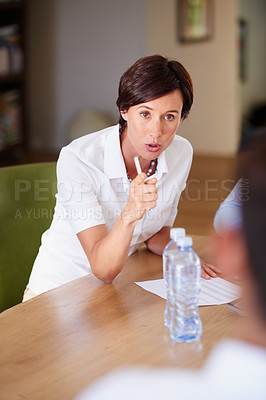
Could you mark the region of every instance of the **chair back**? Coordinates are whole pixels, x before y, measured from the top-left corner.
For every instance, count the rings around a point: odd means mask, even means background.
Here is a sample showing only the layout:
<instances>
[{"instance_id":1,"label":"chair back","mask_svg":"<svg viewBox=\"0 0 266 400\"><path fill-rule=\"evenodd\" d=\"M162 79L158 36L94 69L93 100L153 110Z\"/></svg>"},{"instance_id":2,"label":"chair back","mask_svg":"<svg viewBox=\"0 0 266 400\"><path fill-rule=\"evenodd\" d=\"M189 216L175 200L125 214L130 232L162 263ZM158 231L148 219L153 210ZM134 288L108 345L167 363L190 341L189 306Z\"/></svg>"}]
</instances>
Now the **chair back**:
<instances>
[{"instance_id":1,"label":"chair back","mask_svg":"<svg viewBox=\"0 0 266 400\"><path fill-rule=\"evenodd\" d=\"M22 165L0 168L0 312L21 302L24 290L28 281L31 270L41 242L41 235L50 225L52 220L55 203L56 183L56 162L43 163Z\"/></svg>"}]
</instances>

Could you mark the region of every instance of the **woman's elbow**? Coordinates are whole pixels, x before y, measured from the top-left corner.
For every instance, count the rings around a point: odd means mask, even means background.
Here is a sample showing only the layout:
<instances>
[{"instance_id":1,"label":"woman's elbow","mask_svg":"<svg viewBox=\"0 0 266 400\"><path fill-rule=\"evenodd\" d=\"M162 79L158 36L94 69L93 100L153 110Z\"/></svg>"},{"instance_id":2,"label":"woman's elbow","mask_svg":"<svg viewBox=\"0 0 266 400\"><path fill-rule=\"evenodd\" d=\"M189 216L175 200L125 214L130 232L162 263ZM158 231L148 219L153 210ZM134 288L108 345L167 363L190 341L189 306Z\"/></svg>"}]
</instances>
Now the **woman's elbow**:
<instances>
[{"instance_id":1,"label":"woman's elbow","mask_svg":"<svg viewBox=\"0 0 266 400\"><path fill-rule=\"evenodd\" d=\"M111 284L115 278L118 274L111 271L99 271L96 269L92 268L92 272L95 277L100 280L104 283L107 284Z\"/></svg>"},{"instance_id":2,"label":"woman's elbow","mask_svg":"<svg viewBox=\"0 0 266 400\"><path fill-rule=\"evenodd\" d=\"M112 283L114 279L115 278L97 278L100 279L103 283L108 284L112 284Z\"/></svg>"}]
</instances>

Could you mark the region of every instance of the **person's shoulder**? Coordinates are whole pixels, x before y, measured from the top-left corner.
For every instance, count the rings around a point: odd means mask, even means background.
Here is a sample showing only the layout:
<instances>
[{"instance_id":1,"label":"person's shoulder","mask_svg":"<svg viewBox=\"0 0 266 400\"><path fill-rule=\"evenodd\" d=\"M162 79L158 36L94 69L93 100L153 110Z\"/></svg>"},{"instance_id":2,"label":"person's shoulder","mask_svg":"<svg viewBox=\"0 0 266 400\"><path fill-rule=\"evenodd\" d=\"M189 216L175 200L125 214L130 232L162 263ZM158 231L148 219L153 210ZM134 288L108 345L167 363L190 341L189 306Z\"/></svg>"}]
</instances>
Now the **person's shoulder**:
<instances>
[{"instance_id":1,"label":"person's shoulder","mask_svg":"<svg viewBox=\"0 0 266 400\"><path fill-rule=\"evenodd\" d=\"M218 398L237 399L249 400L250 399L256 399L261 400L266 398L265 374L266 362L266 351L263 347L237 339L225 339L216 345L212 351L202 371L202 377L204 376L205 380L209 382L209 389L212 390L210 385L216 384L222 376L223 385L221 386ZM230 396L225 397L230 393Z\"/></svg>"},{"instance_id":2,"label":"person's shoulder","mask_svg":"<svg viewBox=\"0 0 266 400\"><path fill-rule=\"evenodd\" d=\"M222 359L224 363L231 364L232 368L232 355L234 355L233 359L234 359L236 364L241 364L245 369L244 365L248 365L254 369L258 366L264 365L266 369L266 349L254 343L245 341L238 339L226 339L217 344L213 350L209 359L209 363L211 366L213 358L216 362L217 358L222 365Z\"/></svg>"},{"instance_id":3,"label":"person's shoulder","mask_svg":"<svg viewBox=\"0 0 266 400\"><path fill-rule=\"evenodd\" d=\"M181 136L176 134L173 141L172 146L169 146L173 148L173 150L182 150L187 152L187 153L192 155L193 153L193 149L191 143L185 138Z\"/></svg>"},{"instance_id":4,"label":"person's shoulder","mask_svg":"<svg viewBox=\"0 0 266 400\"><path fill-rule=\"evenodd\" d=\"M95 149L104 147L105 142L107 138L109 135L113 135L119 130L119 126L118 125L114 125L103 129L99 131L93 132L76 139L64 148L71 151L72 151L78 154L83 155L87 154L90 147L93 146Z\"/></svg>"},{"instance_id":5,"label":"person's shoulder","mask_svg":"<svg viewBox=\"0 0 266 400\"><path fill-rule=\"evenodd\" d=\"M87 134L81 137L74 140L69 144L62 149L60 155L64 157L66 155L75 157L86 163L89 162L93 162L93 163L99 159L103 153L107 139L111 135L118 134L119 130L119 125L115 125L92 133Z\"/></svg>"},{"instance_id":6,"label":"person's shoulder","mask_svg":"<svg viewBox=\"0 0 266 400\"><path fill-rule=\"evenodd\" d=\"M168 164L173 168L181 163L184 165L191 164L193 155L193 149L189 141L183 137L179 136L180 135L175 135L174 139L171 145L167 148L165 153Z\"/></svg>"}]
</instances>

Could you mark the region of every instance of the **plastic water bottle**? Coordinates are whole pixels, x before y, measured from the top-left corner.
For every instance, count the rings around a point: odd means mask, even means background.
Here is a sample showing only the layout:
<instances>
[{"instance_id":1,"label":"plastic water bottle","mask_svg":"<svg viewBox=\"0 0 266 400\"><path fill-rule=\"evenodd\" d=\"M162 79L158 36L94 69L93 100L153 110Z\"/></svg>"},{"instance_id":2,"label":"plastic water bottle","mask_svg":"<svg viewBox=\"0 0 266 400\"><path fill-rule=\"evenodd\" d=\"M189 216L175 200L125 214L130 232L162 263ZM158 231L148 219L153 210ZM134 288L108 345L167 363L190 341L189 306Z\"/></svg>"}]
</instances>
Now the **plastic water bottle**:
<instances>
[{"instance_id":1,"label":"plastic water bottle","mask_svg":"<svg viewBox=\"0 0 266 400\"><path fill-rule=\"evenodd\" d=\"M170 241L165 248L163 254L163 274L165 282L167 295L167 301L164 316L164 321L166 327L170 328L172 320L173 312L173 306L174 302L173 297L173 292L171 283L172 281L171 277L172 273L172 268L174 265L174 261L177 251L178 253L177 239L181 237L185 237L185 228L172 228L170 231Z\"/></svg>"},{"instance_id":2,"label":"plastic water bottle","mask_svg":"<svg viewBox=\"0 0 266 400\"><path fill-rule=\"evenodd\" d=\"M175 265L173 270L172 279L174 303L173 319L170 329L172 340L180 342L192 342L200 339L202 332L202 324L199 313L198 307L198 303L201 285L201 263L199 258L192 248L192 237L183 237L177 239L177 245L179 249L175 257Z\"/></svg>"}]
</instances>

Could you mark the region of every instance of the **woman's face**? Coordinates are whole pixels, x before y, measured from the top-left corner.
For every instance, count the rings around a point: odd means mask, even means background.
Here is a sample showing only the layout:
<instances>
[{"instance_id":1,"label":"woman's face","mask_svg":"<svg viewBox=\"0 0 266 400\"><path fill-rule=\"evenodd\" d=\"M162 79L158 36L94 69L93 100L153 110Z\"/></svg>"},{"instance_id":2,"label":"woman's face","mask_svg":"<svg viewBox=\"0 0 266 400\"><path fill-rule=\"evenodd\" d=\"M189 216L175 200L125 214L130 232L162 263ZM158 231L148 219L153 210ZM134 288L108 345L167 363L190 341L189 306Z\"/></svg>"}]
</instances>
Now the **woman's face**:
<instances>
[{"instance_id":1,"label":"woman's face","mask_svg":"<svg viewBox=\"0 0 266 400\"><path fill-rule=\"evenodd\" d=\"M127 122L127 126L124 133L126 136L127 149L133 156L137 155L147 160L151 160L157 158L172 142L181 120L181 115L183 104L183 98L180 90L178 89L157 99L129 107L129 111L120 113Z\"/></svg>"}]
</instances>

